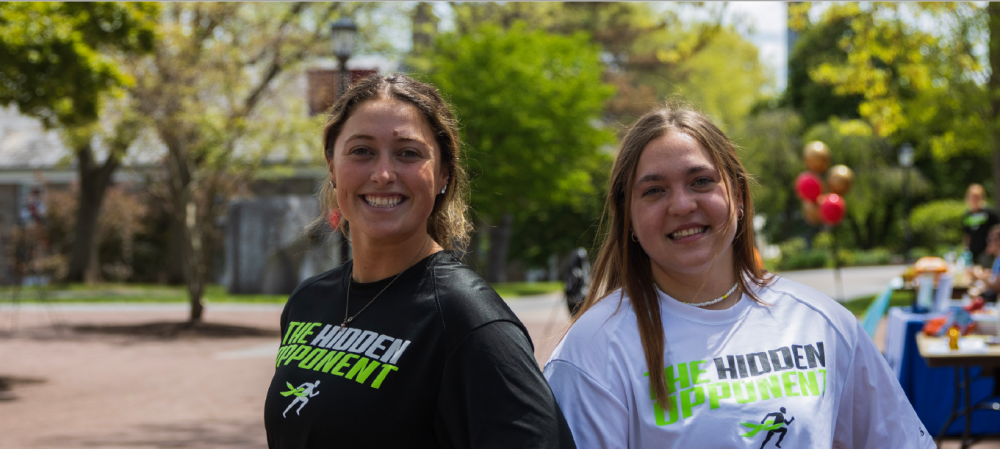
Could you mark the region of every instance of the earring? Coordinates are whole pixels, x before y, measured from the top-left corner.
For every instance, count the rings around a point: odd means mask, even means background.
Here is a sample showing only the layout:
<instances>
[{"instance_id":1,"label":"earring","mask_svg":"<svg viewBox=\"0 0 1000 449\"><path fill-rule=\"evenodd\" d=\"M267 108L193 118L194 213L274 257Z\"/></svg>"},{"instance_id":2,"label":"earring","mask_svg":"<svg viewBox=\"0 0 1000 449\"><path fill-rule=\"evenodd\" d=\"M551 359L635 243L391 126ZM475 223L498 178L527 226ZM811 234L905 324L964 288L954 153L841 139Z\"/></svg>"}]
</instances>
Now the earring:
<instances>
[{"instance_id":1,"label":"earring","mask_svg":"<svg viewBox=\"0 0 1000 449\"><path fill-rule=\"evenodd\" d=\"M332 180L330 180L329 183L331 188L337 189L336 188L336 187Z\"/></svg>"},{"instance_id":2,"label":"earring","mask_svg":"<svg viewBox=\"0 0 1000 449\"><path fill-rule=\"evenodd\" d=\"M744 207L745 206L741 205L739 207L739 212L738 219L742 219L744 212Z\"/></svg>"},{"instance_id":3,"label":"earring","mask_svg":"<svg viewBox=\"0 0 1000 449\"><path fill-rule=\"evenodd\" d=\"M636 237L634 232L631 232L631 237L632 241L637 242L639 242L637 238Z\"/></svg>"},{"instance_id":4,"label":"earring","mask_svg":"<svg viewBox=\"0 0 1000 449\"><path fill-rule=\"evenodd\" d=\"M440 193L442 195L444 195L445 194L447 189L447 185L445 185L442 189Z\"/></svg>"}]
</instances>

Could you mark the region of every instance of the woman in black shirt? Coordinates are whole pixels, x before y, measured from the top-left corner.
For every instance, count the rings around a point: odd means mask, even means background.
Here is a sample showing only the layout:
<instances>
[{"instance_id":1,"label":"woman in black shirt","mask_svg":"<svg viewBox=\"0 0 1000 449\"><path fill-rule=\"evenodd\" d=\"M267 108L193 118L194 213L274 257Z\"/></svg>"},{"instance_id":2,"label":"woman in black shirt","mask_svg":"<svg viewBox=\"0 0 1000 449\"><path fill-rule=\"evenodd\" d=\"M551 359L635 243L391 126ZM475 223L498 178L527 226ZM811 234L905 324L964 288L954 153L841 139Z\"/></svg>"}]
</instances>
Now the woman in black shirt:
<instances>
[{"instance_id":1,"label":"woman in black shirt","mask_svg":"<svg viewBox=\"0 0 1000 449\"><path fill-rule=\"evenodd\" d=\"M467 243L469 226L465 216L466 179L460 163L461 150L454 116L434 87L400 75L374 76L353 85L333 107L323 137L330 180L319 193L325 209L340 211L340 228L352 239L353 261L303 282L291 296L281 316L282 340L265 406L265 422L270 448L451 447L574 447L568 427L534 360L528 332L490 286L454 256Z\"/></svg>"}]
</instances>

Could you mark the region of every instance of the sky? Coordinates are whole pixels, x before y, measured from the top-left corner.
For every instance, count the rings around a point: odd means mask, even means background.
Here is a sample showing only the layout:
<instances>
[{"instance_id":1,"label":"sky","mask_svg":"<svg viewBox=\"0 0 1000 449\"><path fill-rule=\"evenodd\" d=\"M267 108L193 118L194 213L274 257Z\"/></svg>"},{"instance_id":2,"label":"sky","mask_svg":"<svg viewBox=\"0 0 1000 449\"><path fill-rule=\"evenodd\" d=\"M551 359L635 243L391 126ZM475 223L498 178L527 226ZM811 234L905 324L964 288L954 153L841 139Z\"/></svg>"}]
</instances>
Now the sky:
<instances>
[{"instance_id":1,"label":"sky","mask_svg":"<svg viewBox=\"0 0 1000 449\"><path fill-rule=\"evenodd\" d=\"M728 25L740 21L744 24L750 23L749 27L740 26L736 28L748 31L743 35L760 49L760 59L769 68L774 77L777 92L782 92L786 85L787 47L786 18L786 3L774 1L736 1L728 3L724 20ZM401 16L398 27L389 27L387 32L399 35L392 38L399 41L401 50L406 51L410 44L409 28ZM447 32L450 28L451 10L446 2L436 2L434 6L435 13L441 18L440 29ZM409 3L405 3L401 5L405 10L413 5ZM820 10L824 8L812 8Z\"/></svg>"},{"instance_id":2,"label":"sky","mask_svg":"<svg viewBox=\"0 0 1000 449\"><path fill-rule=\"evenodd\" d=\"M786 31L787 17L786 2L750 1L746 2L730 2L728 6L726 21L733 21L737 15L743 15L752 22L752 33L744 36L759 48L761 61L771 69L775 77L777 92L783 91L786 85L787 49L787 35Z\"/></svg>"}]
</instances>

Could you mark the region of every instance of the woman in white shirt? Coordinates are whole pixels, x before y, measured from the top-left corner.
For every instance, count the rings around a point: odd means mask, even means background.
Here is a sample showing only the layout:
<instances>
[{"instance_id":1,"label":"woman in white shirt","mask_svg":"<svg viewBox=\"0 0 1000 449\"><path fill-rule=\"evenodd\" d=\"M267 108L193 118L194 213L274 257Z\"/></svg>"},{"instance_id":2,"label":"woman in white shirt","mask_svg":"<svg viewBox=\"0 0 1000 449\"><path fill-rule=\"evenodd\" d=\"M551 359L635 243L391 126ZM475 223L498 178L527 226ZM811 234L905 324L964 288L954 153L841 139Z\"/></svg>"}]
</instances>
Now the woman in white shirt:
<instances>
[{"instance_id":1,"label":"woman in white shirt","mask_svg":"<svg viewBox=\"0 0 1000 449\"><path fill-rule=\"evenodd\" d=\"M663 447L849 447L854 448L935 447L879 352L852 314L828 297L808 287L768 274L755 262L751 178L740 161L734 144L706 117L690 109L668 106L645 114L630 128L619 148L606 199L605 236L596 260L591 289L572 325L543 370L580 447L622 448Z\"/></svg>"}]
</instances>

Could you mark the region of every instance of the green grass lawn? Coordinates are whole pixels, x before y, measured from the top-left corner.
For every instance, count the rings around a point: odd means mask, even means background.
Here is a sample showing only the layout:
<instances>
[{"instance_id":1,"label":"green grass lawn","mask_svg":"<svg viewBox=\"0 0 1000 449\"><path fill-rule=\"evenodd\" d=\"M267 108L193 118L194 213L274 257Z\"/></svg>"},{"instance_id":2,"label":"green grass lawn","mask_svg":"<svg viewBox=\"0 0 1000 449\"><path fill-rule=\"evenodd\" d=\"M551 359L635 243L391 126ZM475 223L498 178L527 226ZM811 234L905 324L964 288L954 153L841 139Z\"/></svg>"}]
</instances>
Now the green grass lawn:
<instances>
[{"instance_id":1,"label":"green grass lawn","mask_svg":"<svg viewBox=\"0 0 1000 449\"><path fill-rule=\"evenodd\" d=\"M187 289L183 286L172 286L152 284L81 284L55 285L48 286L44 292L49 299L63 303L135 302L148 303L167 303L176 302L183 303L188 301ZM206 287L205 300L209 303L239 302L244 303L284 303L287 299L287 295L242 294L238 295L227 293L225 287L220 285L210 285ZM38 297L39 291L33 287L24 287L19 294L26 302ZM10 294L10 290L4 289L0 293L6 296Z\"/></svg>"},{"instance_id":2,"label":"green grass lawn","mask_svg":"<svg viewBox=\"0 0 1000 449\"><path fill-rule=\"evenodd\" d=\"M871 303L873 302L877 295L871 295L858 298L848 301L842 303L846 308L858 317L862 316ZM888 307L905 306L911 305L913 300L913 294L909 292L903 292L895 291L890 298Z\"/></svg>"},{"instance_id":3,"label":"green grass lawn","mask_svg":"<svg viewBox=\"0 0 1000 449\"><path fill-rule=\"evenodd\" d=\"M186 303L188 299L186 288L182 286L173 286L153 284L126 284L104 283L91 285L85 284L75 284L53 285L46 287L44 293L48 299L62 303ZM229 294L223 285L210 285L206 287L205 298L207 303L283 303L288 299L288 295L242 294ZM543 294L562 291L562 282L538 282L534 283L512 282L492 285L502 297L508 298ZM34 287L21 288L19 295L25 301L29 302L38 297L39 291ZM0 288L0 296L9 297L11 291L7 288Z\"/></svg>"},{"instance_id":4,"label":"green grass lawn","mask_svg":"<svg viewBox=\"0 0 1000 449\"><path fill-rule=\"evenodd\" d=\"M563 291L563 283L558 281L553 282L532 282L534 283L520 282L494 283L490 285L503 297L507 298L523 296L539 295L548 293L559 292Z\"/></svg>"}]
</instances>

